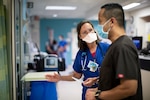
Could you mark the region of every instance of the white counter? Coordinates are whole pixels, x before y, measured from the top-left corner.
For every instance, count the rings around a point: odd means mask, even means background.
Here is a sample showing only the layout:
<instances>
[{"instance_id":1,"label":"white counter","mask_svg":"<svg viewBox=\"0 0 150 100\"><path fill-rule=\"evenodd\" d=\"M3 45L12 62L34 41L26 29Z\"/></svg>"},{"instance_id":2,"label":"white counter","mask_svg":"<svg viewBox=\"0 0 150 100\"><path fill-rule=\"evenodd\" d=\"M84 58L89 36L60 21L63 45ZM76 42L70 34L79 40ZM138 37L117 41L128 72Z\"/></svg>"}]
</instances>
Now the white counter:
<instances>
[{"instance_id":1,"label":"white counter","mask_svg":"<svg viewBox=\"0 0 150 100\"><path fill-rule=\"evenodd\" d=\"M150 56L140 55L139 54L139 59L148 60L150 60Z\"/></svg>"}]
</instances>

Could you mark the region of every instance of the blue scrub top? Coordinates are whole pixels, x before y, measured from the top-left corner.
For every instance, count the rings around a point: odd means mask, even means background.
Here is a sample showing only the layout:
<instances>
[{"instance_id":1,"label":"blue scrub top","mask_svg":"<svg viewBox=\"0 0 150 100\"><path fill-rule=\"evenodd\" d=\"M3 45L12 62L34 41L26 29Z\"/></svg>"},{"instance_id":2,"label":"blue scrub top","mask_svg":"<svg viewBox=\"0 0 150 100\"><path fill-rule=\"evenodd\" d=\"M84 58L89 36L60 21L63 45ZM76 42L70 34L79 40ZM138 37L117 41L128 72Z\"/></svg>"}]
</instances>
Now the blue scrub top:
<instances>
[{"instance_id":1,"label":"blue scrub top","mask_svg":"<svg viewBox=\"0 0 150 100\"><path fill-rule=\"evenodd\" d=\"M90 53L89 49L85 50L86 51L79 50L77 53L73 66L73 68L76 72L81 73L82 73L84 77L83 80L87 80L85 79L93 77L98 77L100 73L99 70L103 60L105 54L109 46L109 44L103 43L100 42L97 47L95 57L93 58L91 53ZM95 72L91 72L90 70L91 69L87 67L87 66L89 62L90 61L94 61L95 59L95 61L98 65L98 67L96 71ZM83 100L85 100L85 93L87 89L87 87L83 86L82 99ZM89 88L93 88L97 87L97 84L96 84L91 87ZM83 66L84 64L85 62L85 66Z\"/></svg>"},{"instance_id":2,"label":"blue scrub top","mask_svg":"<svg viewBox=\"0 0 150 100\"><path fill-rule=\"evenodd\" d=\"M59 40L58 46L63 47L67 45L67 42L64 40L60 41Z\"/></svg>"}]
</instances>

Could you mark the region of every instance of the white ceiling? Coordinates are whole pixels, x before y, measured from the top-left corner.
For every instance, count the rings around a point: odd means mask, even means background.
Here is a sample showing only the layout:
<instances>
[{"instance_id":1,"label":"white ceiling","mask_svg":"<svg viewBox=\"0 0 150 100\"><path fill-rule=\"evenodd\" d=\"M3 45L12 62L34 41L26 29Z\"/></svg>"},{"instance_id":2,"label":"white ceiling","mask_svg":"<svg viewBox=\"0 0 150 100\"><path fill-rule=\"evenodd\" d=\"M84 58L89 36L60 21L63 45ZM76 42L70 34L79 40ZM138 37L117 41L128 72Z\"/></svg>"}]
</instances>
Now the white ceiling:
<instances>
[{"instance_id":1,"label":"white ceiling","mask_svg":"<svg viewBox=\"0 0 150 100\"><path fill-rule=\"evenodd\" d=\"M32 2L34 3L33 8L28 8L28 15L31 16L35 16L35 15L40 17L41 18L52 18L53 14L58 14L58 17L56 18L78 18L93 19L97 19L97 15L100 8L103 4L110 2L116 2L122 5L122 6L126 5L130 3L137 2L141 3L141 5L132 9L131 9L127 11L124 12L129 12L131 11L140 9L146 7L150 6L150 0L27 0L28 2ZM46 11L45 8L47 6L75 6L78 8L74 11L57 11L59 10L55 11Z\"/></svg>"}]
</instances>

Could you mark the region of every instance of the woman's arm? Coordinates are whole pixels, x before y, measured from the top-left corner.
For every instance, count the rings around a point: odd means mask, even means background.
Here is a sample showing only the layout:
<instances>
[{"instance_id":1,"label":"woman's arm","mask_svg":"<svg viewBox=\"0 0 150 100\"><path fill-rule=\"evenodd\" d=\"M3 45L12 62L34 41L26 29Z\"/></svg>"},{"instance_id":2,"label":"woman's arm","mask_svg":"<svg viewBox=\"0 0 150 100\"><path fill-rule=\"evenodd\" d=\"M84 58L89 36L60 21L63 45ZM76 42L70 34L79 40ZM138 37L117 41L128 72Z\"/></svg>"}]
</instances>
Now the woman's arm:
<instances>
[{"instance_id":1,"label":"woman's arm","mask_svg":"<svg viewBox=\"0 0 150 100\"><path fill-rule=\"evenodd\" d=\"M83 76L82 75L81 73L78 73L74 71L73 70L72 74L64 76L59 75L61 74L55 73L53 74L55 75L51 75L47 74L46 77L46 78L49 82L53 82L64 81L73 81L75 80L71 78L74 77L79 79Z\"/></svg>"}]
</instances>

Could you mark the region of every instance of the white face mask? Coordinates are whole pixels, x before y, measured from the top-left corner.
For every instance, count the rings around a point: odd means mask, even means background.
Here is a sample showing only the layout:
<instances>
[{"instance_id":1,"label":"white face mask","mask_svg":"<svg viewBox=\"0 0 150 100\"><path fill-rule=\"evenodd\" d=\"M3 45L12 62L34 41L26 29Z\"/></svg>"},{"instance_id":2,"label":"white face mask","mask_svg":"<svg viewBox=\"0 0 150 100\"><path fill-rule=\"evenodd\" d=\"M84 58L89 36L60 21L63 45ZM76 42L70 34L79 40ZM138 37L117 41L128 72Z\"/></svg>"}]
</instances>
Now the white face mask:
<instances>
[{"instance_id":1,"label":"white face mask","mask_svg":"<svg viewBox=\"0 0 150 100\"><path fill-rule=\"evenodd\" d=\"M104 27L110 20L110 19L103 24L104 25L99 25L101 28L102 33L107 34L107 36L111 28L107 29L109 30L105 32L103 28L104 28Z\"/></svg>"},{"instance_id":2,"label":"white face mask","mask_svg":"<svg viewBox=\"0 0 150 100\"><path fill-rule=\"evenodd\" d=\"M97 40L97 36L96 33L92 32L90 33L88 33L82 40L86 42L87 43L91 43Z\"/></svg>"}]
</instances>

